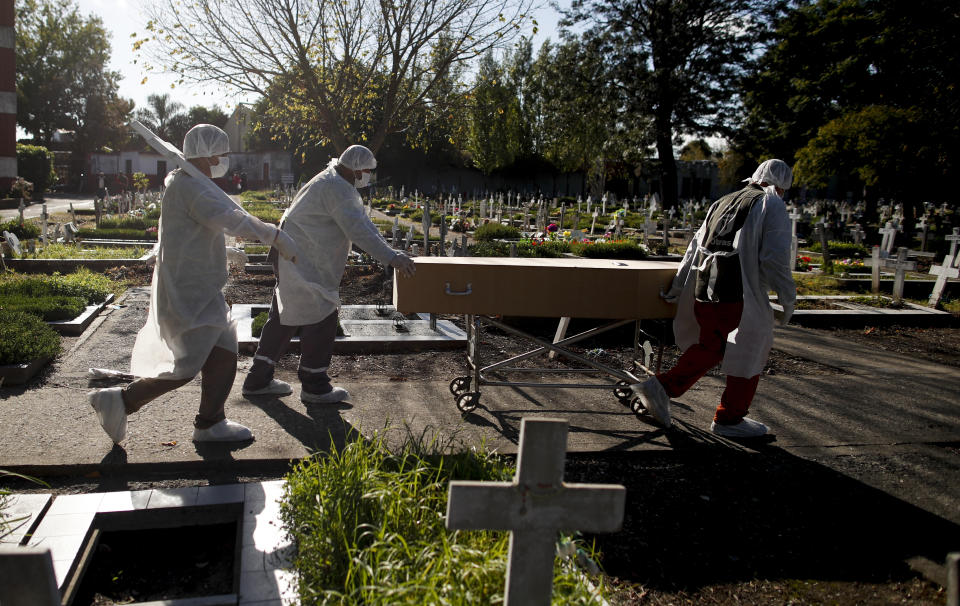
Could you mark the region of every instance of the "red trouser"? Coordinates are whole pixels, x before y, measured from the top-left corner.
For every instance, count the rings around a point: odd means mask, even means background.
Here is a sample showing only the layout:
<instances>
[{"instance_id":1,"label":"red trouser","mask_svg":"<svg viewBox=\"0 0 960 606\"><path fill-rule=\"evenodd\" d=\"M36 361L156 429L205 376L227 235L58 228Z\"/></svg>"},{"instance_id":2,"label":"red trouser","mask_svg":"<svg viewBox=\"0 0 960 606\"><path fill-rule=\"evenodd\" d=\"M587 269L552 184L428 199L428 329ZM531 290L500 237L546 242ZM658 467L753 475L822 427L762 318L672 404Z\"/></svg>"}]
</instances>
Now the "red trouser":
<instances>
[{"instance_id":1,"label":"red trouser","mask_svg":"<svg viewBox=\"0 0 960 606\"><path fill-rule=\"evenodd\" d=\"M700 329L699 342L689 347L667 373L656 375L669 397L679 397L698 381L707 372L722 361L728 334L738 327L743 309L743 303L706 303L694 301L694 313ZM749 378L738 377L727 375L726 386L713 420L719 424L736 424L746 415L757 388L759 374Z\"/></svg>"}]
</instances>

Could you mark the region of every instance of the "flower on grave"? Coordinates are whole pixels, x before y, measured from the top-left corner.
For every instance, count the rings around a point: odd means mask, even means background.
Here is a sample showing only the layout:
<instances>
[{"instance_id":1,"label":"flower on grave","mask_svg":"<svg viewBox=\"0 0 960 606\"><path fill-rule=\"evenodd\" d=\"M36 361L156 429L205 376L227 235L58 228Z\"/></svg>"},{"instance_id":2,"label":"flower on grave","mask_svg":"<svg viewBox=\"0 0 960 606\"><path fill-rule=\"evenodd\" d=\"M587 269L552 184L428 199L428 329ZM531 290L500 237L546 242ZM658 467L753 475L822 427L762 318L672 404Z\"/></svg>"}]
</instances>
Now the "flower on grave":
<instances>
[{"instance_id":1,"label":"flower on grave","mask_svg":"<svg viewBox=\"0 0 960 606\"><path fill-rule=\"evenodd\" d=\"M145 231L152 234L158 232L158 228L155 226L154 226L147 228Z\"/></svg>"},{"instance_id":2,"label":"flower on grave","mask_svg":"<svg viewBox=\"0 0 960 606\"><path fill-rule=\"evenodd\" d=\"M562 234L564 238L568 238L572 235L570 230L565 230Z\"/></svg>"},{"instance_id":3,"label":"flower on grave","mask_svg":"<svg viewBox=\"0 0 960 606\"><path fill-rule=\"evenodd\" d=\"M558 231L559 230L559 226L558 225L554 223L550 223L546 228L547 231L553 233Z\"/></svg>"},{"instance_id":4,"label":"flower on grave","mask_svg":"<svg viewBox=\"0 0 960 606\"><path fill-rule=\"evenodd\" d=\"M810 256L798 256L796 263L796 271L810 271L810 264L812 260Z\"/></svg>"}]
</instances>

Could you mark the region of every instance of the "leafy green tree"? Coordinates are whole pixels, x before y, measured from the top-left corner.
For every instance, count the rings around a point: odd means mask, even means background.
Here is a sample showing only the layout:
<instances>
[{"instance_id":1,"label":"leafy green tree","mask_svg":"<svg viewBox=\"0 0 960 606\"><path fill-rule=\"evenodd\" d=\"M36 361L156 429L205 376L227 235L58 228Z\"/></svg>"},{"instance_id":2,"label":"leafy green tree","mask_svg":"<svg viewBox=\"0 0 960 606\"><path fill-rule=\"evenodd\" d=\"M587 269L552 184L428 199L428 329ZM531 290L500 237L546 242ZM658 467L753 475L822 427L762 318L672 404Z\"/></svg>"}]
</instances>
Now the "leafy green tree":
<instances>
[{"instance_id":1,"label":"leafy green tree","mask_svg":"<svg viewBox=\"0 0 960 606\"><path fill-rule=\"evenodd\" d=\"M176 0L159 0L146 8L150 18L144 36L135 41L135 49L145 48L153 64L180 73L187 82L216 82L235 91L263 95L279 113L298 120L273 120L271 125L290 140L306 140L312 148L329 143L339 152L352 143L363 142L376 152L392 134L401 133L415 123L425 101L431 98L450 68L468 63L491 49L506 45L530 19L531 0L415 0L399 2L320 0L313 2L222 0L197 0L187 3Z\"/></svg>"},{"instance_id":2,"label":"leafy green tree","mask_svg":"<svg viewBox=\"0 0 960 606\"><path fill-rule=\"evenodd\" d=\"M680 151L680 160L688 161L715 160L715 155L708 142L702 139L694 139L684 144Z\"/></svg>"},{"instance_id":3,"label":"leafy green tree","mask_svg":"<svg viewBox=\"0 0 960 606\"><path fill-rule=\"evenodd\" d=\"M539 127L543 140L542 145L545 158L564 171L582 171L588 175L591 192L594 196L602 194L610 161L638 160L637 151L646 147L643 134L635 128L643 119L638 116L622 116L619 112L623 102L606 60L596 39L584 41L570 39L555 47L545 42L538 55L536 65L541 85L542 121Z\"/></svg>"},{"instance_id":4,"label":"leafy green tree","mask_svg":"<svg viewBox=\"0 0 960 606\"><path fill-rule=\"evenodd\" d=\"M573 0L562 24L566 25L581 24L587 27L584 36L602 45L604 57L612 64L615 84L623 94L624 104L619 116L648 116L659 159L661 188L664 204L669 207L677 203L677 172L673 149L679 135L727 134L733 130L737 99L732 90L743 72L748 55L758 42L758 31L766 22L760 19L771 2L760 0Z\"/></svg>"},{"instance_id":5,"label":"leafy green tree","mask_svg":"<svg viewBox=\"0 0 960 606\"><path fill-rule=\"evenodd\" d=\"M18 175L34 184L34 192L38 194L45 192L56 179L56 173L54 169L54 155L44 147L40 146L26 145L18 143L16 147L17 153Z\"/></svg>"},{"instance_id":6,"label":"leafy green tree","mask_svg":"<svg viewBox=\"0 0 960 606\"><path fill-rule=\"evenodd\" d=\"M110 43L102 22L98 17L83 17L73 0L16 0L17 123L39 143L48 146L58 128L77 132L76 149L81 155L106 145L119 146L126 137L124 125L133 103L117 96L118 73L107 69L110 56Z\"/></svg>"},{"instance_id":7,"label":"leafy green tree","mask_svg":"<svg viewBox=\"0 0 960 606\"><path fill-rule=\"evenodd\" d=\"M899 196L909 207L921 199L952 200L950 185L957 177L957 154L960 147L960 88L956 83L960 60L956 49L960 43L960 13L953 4L936 0L820 0L787 13L776 24L776 39L758 61L754 75L746 81L744 99L747 118L737 140L741 148L751 157L774 156L797 161L799 183L822 186L835 176L846 190L865 190L869 216L878 196Z\"/></svg>"},{"instance_id":8,"label":"leafy green tree","mask_svg":"<svg viewBox=\"0 0 960 606\"><path fill-rule=\"evenodd\" d=\"M521 118L519 101L514 91L505 83L505 72L503 66L497 62L492 53L487 53L480 62L472 97L468 143L467 147L474 165L486 174L513 163L521 152L521 143L518 134Z\"/></svg>"}]
</instances>

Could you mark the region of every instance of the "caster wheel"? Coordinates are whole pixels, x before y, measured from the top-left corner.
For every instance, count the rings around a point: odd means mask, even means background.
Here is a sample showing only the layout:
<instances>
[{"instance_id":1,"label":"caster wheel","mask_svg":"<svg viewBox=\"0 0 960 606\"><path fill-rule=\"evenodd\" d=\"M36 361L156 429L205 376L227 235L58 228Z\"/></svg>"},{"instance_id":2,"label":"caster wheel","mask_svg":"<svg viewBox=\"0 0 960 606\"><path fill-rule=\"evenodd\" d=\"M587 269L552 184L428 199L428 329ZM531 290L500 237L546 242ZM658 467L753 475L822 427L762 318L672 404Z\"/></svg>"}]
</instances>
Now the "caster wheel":
<instances>
[{"instance_id":1,"label":"caster wheel","mask_svg":"<svg viewBox=\"0 0 960 606\"><path fill-rule=\"evenodd\" d=\"M463 413L468 413L476 409L479 404L480 393L476 392L468 392L460 394L457 398L456 403L459 410Z\"/></svg>"},{"instance_id":2,"label":"caster wheel","mask_svg":"<svg viewBox=\"0 0 960 606\"><path fill-rule=\"evenodd\" d=\"M647 414L648 412L639 398L633 398L629 403L631 410L638 416Z\"/></svg>"},{"instance_id":3,"label":"caster wheel","mask_svg":"<svg viewBox=\"0 0 960 606\"><path fill-rule=\"evenodd\" d=\"M614 395L620 402L623 406L630 406L630 401L634 396L633 391L629 386L628 382L622 380L617 382L618 387L613 390Z\"/></svg>"},{"instance_id":4,"label":"caster wheel","mask_svg":"<svg viewBox=\"0 0 960 606\"><path fill-rule=\"evenodd\" d=\"M462 377L457 377L450 382L449 387L450 391L454 396L458 396L470 390L471 378L467 376Z\"/></svg>"}]
</instances>

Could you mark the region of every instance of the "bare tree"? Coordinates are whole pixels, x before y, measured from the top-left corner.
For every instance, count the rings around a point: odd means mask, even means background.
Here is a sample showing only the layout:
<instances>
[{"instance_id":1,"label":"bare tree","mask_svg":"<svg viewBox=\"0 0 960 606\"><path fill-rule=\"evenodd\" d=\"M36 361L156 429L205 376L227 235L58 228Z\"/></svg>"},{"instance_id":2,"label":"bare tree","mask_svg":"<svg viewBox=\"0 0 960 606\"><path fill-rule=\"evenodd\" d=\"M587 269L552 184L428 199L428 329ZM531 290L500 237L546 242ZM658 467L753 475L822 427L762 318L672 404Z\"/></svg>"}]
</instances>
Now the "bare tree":
<instances>
[{"instance_id":1,"label":"bare tree","mask_svg":"<svg viewBox=\"0 0 960 606\"><path fill-rule=\"evenodd\" d=\"M360 140L376 152L389 134L405 130L422 107L437 102L431 94L449 68L467 63L491 49L507 44L530 21L534 0L316 0L160 0L147 7L149 36L135 42L135 49L143 48L154 65L181 75L185 82L216 82L236 91L263 95L275 103L301 107L299 115L312 117L313 124L291 125L299 130L307 127L318 143L331 142L338 151Z\"/></svg>"}]
</instances>

